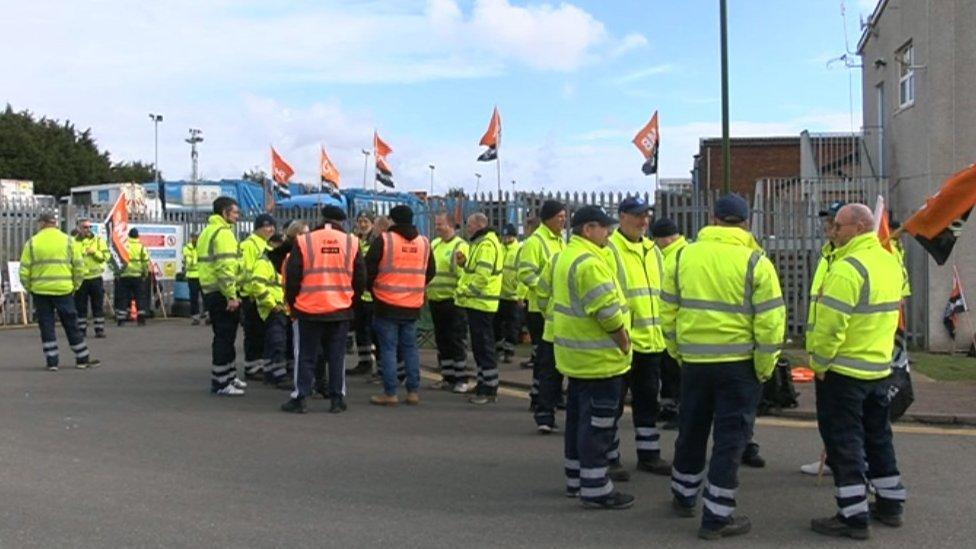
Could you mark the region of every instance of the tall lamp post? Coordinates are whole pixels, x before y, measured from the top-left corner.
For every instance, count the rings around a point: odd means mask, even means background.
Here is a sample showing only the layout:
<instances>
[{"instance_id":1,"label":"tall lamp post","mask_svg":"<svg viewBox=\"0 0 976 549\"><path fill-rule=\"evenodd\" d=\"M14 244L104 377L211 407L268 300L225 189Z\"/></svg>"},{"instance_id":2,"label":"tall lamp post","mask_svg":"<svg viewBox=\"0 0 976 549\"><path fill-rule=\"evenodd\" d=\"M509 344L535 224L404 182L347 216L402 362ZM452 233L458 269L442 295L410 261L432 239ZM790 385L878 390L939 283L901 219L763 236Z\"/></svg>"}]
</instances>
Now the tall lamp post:
<instances>
[{"instance_id":1,"label":"tall lamp post","mask_svg":"<svg viewBox=\"0 0 976 549\"><path fill-rule=\"evenodd\" d=\"M434 177L435 165L429 163L428 167L430 170L430 198L432 198L434 194Z\"/></svg>"},{"instance_id":2,"label":"tall lamp post","mask_svg":"<svg viewBox=\"0 0 976 549\"><path fill-rule=\"evenodd\" d=\"M364 156L363 184L363 191L367 190L367 177L368 159L371 153L371 152L365 149L361 149L361 151Z\"/></svg>"},{"instance_id":3,"label":"tall lamp post","mask_svg":"<svg viewBox=\"0 0 976 549\"><path fill-rule=\"evenodd\" d=\"M154 127L154 179L158 187L159 179L158 147L158 124L163 121L163 116L159 114L149 113L149 118L153 121Z\"/></svg>"},{"instance_id":4,"label":"tall lamp post","mask_svg":"<svg viewBox=\"0 0 976 549\"><path fill-rule=\"evenodd\" d=\"M198 197L197 193L198 183L198 157L197 144L203 142L202 131L198 129L190 128L189 131L190 137L184 140L191 145L191 180L193 183L193 207L195 212L198 206Z\"/></svg>"},{"instance_id":5,"label":"tall lamp post","mask_svg":"<svg viewBox=\"0 0 976 549\"><path fill-rule=\"evenodd\" d=\"M727 0L720 0L720 25L721 47L721 88L722 110L722 135L723 157L723 190L726 195L731 192L731 161L729 115L729 93L728 70L728 43L727 20Z\"/></svg>"},{"instance_id":6,"label":"tall lamp post","mask_svg":"<svg viewBox=\"0 0 976 549\"><path fill-rule=\"evenodd\" d=\"M480 187L480 180L482 176L480 173L475 173L476 179L476 185L475 193L476 195L479 191Z\"/></svg>"}]
</instances>

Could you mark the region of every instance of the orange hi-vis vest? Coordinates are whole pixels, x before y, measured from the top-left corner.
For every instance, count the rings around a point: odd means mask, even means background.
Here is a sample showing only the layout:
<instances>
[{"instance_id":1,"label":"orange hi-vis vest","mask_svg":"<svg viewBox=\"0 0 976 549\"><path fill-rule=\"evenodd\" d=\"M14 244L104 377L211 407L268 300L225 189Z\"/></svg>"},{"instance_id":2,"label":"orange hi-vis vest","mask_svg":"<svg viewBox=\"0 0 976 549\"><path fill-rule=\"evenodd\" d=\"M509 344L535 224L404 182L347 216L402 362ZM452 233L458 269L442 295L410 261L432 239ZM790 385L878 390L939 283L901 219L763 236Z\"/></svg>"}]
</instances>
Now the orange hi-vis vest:
<instances>
[{"instance_id":1,"label":"orange hi-vis vest","mask_svg":"<svg viewBox=\"0 0 976 549\"><path fill-rule=\"evenodd\" d=\"M359 246L358 238L328 226L324 228L311 232L299 237L297 241L304 262L302 285L295 302L295 308L302 313L317 315L331 313L351 308L354 294L353 285L354 262Z\"/></svg>"},{"instance_id":2,"label":"orange hi-vis vest","mask_svg":"<svg viewBox=\"0 0 976 549\"><path fill-rule=\"evenodd\" d=\"M383 234L383 255L380 260L377 275L372 288L372 295L387 304L398 307L419 309L423 306L425 293L427 265L430 254L430 244L427 238L421 235L412 240L408 240L399 234L388 231Z\"/></svg>"}]
</instances>

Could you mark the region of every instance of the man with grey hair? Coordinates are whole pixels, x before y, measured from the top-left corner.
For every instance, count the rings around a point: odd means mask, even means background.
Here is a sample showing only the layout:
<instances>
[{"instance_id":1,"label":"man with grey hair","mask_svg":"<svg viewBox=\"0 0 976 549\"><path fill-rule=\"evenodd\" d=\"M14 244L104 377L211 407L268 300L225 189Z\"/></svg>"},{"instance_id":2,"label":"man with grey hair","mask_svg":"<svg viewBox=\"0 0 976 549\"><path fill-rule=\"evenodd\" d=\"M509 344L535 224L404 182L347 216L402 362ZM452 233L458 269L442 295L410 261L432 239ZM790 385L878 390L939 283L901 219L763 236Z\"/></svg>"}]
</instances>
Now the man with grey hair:
<instances>
[{"instance_id":1,"label":"man with grey hair","mask_svg":"<svg viewBox=\"0 0 976 549\"><path fill-rule=\"evenodd\" d=\"M110 258L110 254L106 240L92 233L92 221L86 217L78 220L76 224L77 234L73 243L77 253L81 256L83 268L83 281L74 296L78 317L78 327L84 337L87 337L88 313L88 306L91 305L95 338L105 338L105 326L104 309L105 291L102 277L106 263Z\"/></svg>"},{"instance_id":2,"label":"man with grey hair","mask_svg":"<svg viewBox=\"0 0 976 549\"><path fill-rule=\"evenodd\" d=\"M812 316L813 329L807 333L806 348L812 357L811 367L815 372L818 427L826 449L827 461L834 475L837 514L811 521L812 530L822 534L863 539L870 538L869 517L891 527L901 526L906 491L897 466L889 417L890 405L889 385L885 380L891 373L892 343L897 329L904 282L904 272L897 258L882 247L875 230L872 211L864 204L848 204L837 212L833 227L834 257L817 297ZM875 488L876 502L869 506L866 479Z\"/></svg>"},{"instance_id":3,"label":"man with grey hair","mask_svg":"<svg viewBox=\"0 0 976 549\"><path fill-rule=\"evenodd\" d=\"M477 367L477 380L476 395L469 400L473 404L483 405L496 401L499 379L493 325L493 318L498 309L502 284L502 276L504 264L504 250L498 237L488 225L488 220L484 213L474 213L467 219L467 230L470 240L470 255L460 250L455 251L455 262L462 268L456 292L456 304L466 310L473 354ZM466 375L457 372L457 381L463 384L466 380Z\"/></svg>"}]
</instances>

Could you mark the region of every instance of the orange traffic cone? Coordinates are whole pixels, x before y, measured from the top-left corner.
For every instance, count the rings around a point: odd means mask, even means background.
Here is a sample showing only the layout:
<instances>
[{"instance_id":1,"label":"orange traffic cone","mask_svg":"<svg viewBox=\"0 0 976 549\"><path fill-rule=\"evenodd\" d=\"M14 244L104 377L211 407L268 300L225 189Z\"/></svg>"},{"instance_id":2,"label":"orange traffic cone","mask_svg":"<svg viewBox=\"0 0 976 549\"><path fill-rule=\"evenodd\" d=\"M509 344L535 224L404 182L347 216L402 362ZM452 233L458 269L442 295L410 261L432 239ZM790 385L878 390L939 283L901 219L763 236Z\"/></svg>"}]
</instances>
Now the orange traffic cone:
<instances>
[{"instance_id":1,"label":"orange traffic cone","mask_svg":"<svg viewBox=\"0 0 976 549\"><path fill-rule=\"evenodd\" d=\"M131 320L138 320L138 310L136 304L136 302L134 299L130 301L129 315Z\"/></svg>"}]
</instances>

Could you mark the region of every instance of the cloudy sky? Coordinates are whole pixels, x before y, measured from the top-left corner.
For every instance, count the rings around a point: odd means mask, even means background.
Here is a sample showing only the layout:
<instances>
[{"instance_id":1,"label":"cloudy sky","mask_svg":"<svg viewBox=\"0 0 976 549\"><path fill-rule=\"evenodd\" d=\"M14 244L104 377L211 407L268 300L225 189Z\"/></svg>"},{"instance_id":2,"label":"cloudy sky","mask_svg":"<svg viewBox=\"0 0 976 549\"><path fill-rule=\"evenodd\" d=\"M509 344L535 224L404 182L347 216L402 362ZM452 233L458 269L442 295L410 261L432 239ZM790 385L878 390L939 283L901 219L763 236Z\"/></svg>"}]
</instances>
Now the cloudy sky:
<instances>
[{"instance_id":1,"label":"cloudy sky","mask_svg":"<svg viewBox=\"0 0 976 549\"><path fill-rule=\"evenodd\" d=\"M242 1L170 0L0 1L4 21L0 50L5 52L0 80L0 102L89 128L114 160L153 160L153 127L147 113L160 113L160 167L167 179L188 178L190 169L187 129L201 128L205 140L200 149L201 175L207 179L234 178L255 165L267 170L271 143L296 169L295 181L317 181L318 146L323 143L342 173L344 186L363 185L363 147L369 148L374 127L395 150L390 159L400 189L426 189L432 163L438 192L457 185L473 191L476 171L485 174L483 187L495 187L495 166L474 162L494 104L503 115L502 176L507 190L514 179L518 189L633 189L651 183L640 174L641 156L630 140L656 109L660 111L662 143L660 161L662 177L688 177L699 138L720 135L718 0L578 0L564 1L480 0L336 0ZM826 63L846 50L840 0L753 0L730 3L732 135L794 135L802 131L849 131L860 127L859 72ZM875 0L846 0L848 42L853 49L859 33L859 18L872 10Z\"/></svg>"}]
</instances>

